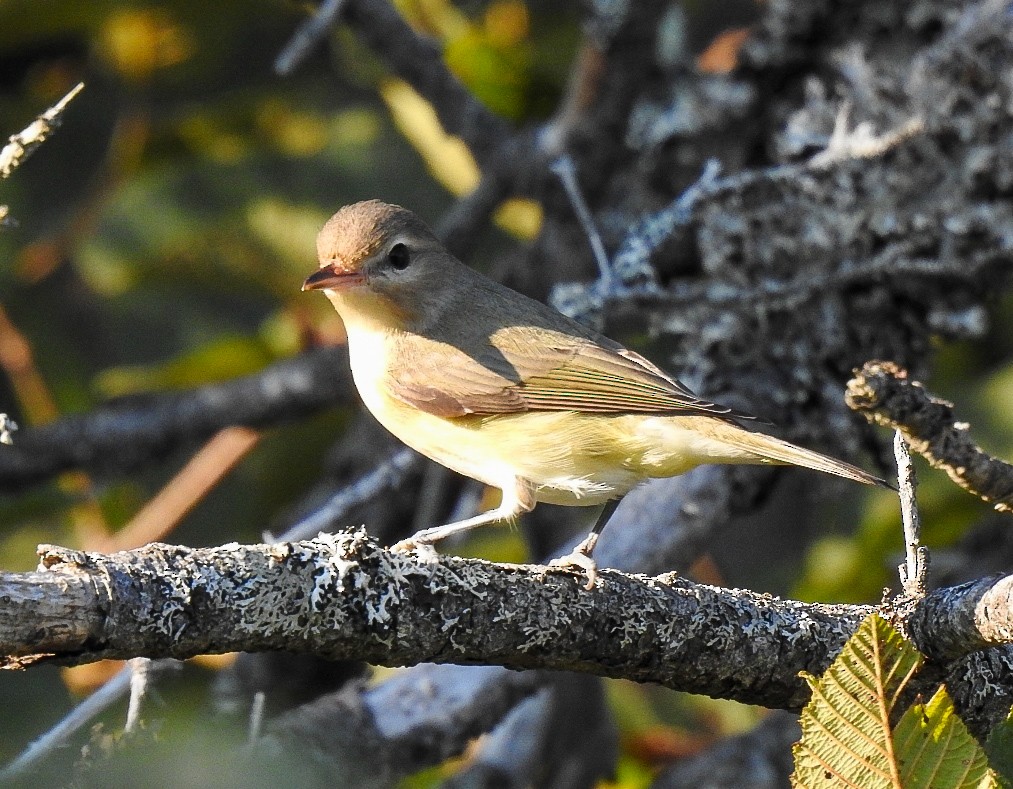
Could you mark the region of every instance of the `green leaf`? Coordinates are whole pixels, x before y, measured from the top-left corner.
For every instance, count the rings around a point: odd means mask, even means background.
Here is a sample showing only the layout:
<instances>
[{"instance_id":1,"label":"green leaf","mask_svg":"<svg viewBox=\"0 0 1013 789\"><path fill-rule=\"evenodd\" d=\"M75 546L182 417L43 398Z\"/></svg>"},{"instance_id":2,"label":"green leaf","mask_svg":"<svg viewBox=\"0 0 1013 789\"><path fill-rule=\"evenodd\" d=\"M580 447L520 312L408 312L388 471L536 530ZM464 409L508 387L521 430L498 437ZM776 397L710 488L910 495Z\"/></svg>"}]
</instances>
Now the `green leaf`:
<instances>
[{"instance_id":1,"label":"green leaf","mask_svg":"<svg viewBox=\"0 0 1013 789\"><path fill-rule=\"evenodd\" d=\"M1008 786L1013 784L1013 709L1006 719L992 730L986 745L986 749L990 764L999 775L1004 784Z\"/></svg>"},{"instance_id":2,"label":"green leaf","mask_svg":"<svg viewBox=\"0 0 1013 789\"><path fill-rule=\"evenodd\" d=\"M998 783L989 768L985 752L969 732L956 713L945 687L941 685L927 705L916 703L909 708L897 725L894 736L897 759L900 766L902 786L946 789L950 787L998 787Z\"/></svg>"},{"instance_id":3,"label":"green leaf","mask_svg":"<svg viewBox=\"0 0 1013 789\"><path fill-rule=\"evenodd\" d=\"M793 750L796 768L792 777L793 785L800 787L854 787L861 789L899 786L899 769L893 754L890 717L899 694L923 662L920 653L880 616L874 614L865 620L824 675L818 680L806 677L814 693L801 718L802 737Z\"/></svg>"},{"instance_id":4,"label":"green leaf","mask_svg":"<svg viewBox=\"0 0 1013 789\"><path fill-rule=\"evenodd\" d=\"M793 750L796 765L791 785L808 789L830 787L928 789L981 789L1000 786L984 752L957 715L945 688L941 687L927 704L915 703L900 718L895 728L890 725L900 694L921 665L922 658L915 648L881 617L873 613L863 623L821 679L806 678L814 692L801 717L802 737Z\"/></svg>"}]
</instances>

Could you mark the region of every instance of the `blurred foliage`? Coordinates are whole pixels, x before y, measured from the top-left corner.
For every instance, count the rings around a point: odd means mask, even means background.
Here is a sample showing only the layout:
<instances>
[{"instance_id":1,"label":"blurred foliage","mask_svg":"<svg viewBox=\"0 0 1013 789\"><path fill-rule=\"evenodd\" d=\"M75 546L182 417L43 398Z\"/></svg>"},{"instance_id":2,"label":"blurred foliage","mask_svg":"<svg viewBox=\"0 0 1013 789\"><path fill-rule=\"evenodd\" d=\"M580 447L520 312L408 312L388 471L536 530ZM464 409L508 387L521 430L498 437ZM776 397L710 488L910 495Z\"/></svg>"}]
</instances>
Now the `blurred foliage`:
<instances>
[{"instance_id":1,"label":"blurred foliage","mask_svg":"<svg viewBox=\"0 0 1013 789\"><path fill-rule=\"evenodd\" d=\"M468 150L443 132L425 100L383 71L376 58L340 26L290 78L276 77L271 64L309 9L287 0L116 2L4 0L0 5L0 124L8 135L21 129L80 79L88 86L68 110L61 129L1 189L21 227L0 235L0 408L26 426L90 408L110 397L198 385L254 371L316 340L341 341L341 324L323 299L299 293L300 281L315 267L314 235L330 213L343 204L372 196L408 205L431 221L480 177ZM397 5L415 26L441 41L450 67L486 106L517 124L545 118L556 108L582 35L577 2L402 0ZM285 517L318 477L323 457L353 415L347 407L271 431L185 518L169 540L193 545L256 540ZM40 541L89 548L128 523L188 458L182 454L126 479L91 479L74 473L24 493L0 497L0 566L30 570ZM161 688L166 706L151 705L151 745L134 754L116 744L124 710L110 710L89 746L90 759L110 758L102 775L121 785L139 785L138 762L151 785L200 785L225 749L243 740L245 722L223 725L207 701L208 671L190 668ZM614 786L645 786L662 763L755 723L757 709L616 682L607 691L623 731L623 754ZM810 598L873 601L894 578L901 536L893 497L871 496L857 529L849 520L814 544L802 574L777 580ZM1000 305L988 339L940 349L936 383L981 434L1007 436L993 451L1013 457L1013 419L1010 415L1013 300ZM0 707L20 711L0 722L0 761L7 761L66 712L74 700L59 672L45 669L2 677ZM950 544L987 511L935 472L926 472L920 494L927 535L935 545ZM518 533L491 528L475 533L461 551L503 560L524 559ZM690 40L701 53L728 22L722 4L692 2ZM510 201L497 212L497 224L515 238L532 238L540 226L541 208L530 202ZM715 72L730 68L741 33L731 30L700 63ZM446 772L436 769L412 785L430 785ZM78 760L79 750L68 748L58 768ZM497 234L483 248L507 242ZM54 776L33 776L35 786Z\"/></svg>"}]
</instances>

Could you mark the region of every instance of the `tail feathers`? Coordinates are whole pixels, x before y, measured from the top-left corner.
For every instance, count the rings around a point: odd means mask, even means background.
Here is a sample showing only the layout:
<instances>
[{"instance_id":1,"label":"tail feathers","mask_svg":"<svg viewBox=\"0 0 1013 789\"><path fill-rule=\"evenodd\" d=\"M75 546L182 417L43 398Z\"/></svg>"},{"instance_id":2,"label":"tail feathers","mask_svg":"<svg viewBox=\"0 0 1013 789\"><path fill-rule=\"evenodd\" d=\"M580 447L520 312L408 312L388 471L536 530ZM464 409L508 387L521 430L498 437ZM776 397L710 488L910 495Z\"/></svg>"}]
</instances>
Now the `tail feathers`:
<instances>
[{"instance_id":1,"label":"tail feathers","mask_svg":"<svg viewBox=\"0 0 1013 789\"><path fill-rule=\"evenodd\" d=\"M808 450L777 438L760 433L751 432L741 429L722 431L720 440L740 450L753 455L761 462L800 466L834 475L858 482L896 490L888 482L846 462L840 461L814 451Z\"/></svg>"}]
</instances>

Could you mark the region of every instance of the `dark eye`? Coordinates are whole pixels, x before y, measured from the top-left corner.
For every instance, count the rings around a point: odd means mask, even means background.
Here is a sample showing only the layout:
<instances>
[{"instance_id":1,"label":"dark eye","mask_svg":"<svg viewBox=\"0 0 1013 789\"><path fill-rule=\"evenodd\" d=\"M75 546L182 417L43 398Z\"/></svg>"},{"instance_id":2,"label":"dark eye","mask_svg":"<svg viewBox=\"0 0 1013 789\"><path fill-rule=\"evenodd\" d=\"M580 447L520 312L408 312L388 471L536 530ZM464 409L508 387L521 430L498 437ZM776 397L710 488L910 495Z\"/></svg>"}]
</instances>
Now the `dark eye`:
<instances>
[{"instance_id":1,"label":"dark eye","mask_svg":"<svg viewBox=\"0 0 1013 789\"><path fill-rule=\"evenodd\" d=\"M391 267L397 270L403 270L407 268L410 262L410 254L406 245L402 243L397 243L390 248L387 257Z\"/></svg>"}]
</instances>

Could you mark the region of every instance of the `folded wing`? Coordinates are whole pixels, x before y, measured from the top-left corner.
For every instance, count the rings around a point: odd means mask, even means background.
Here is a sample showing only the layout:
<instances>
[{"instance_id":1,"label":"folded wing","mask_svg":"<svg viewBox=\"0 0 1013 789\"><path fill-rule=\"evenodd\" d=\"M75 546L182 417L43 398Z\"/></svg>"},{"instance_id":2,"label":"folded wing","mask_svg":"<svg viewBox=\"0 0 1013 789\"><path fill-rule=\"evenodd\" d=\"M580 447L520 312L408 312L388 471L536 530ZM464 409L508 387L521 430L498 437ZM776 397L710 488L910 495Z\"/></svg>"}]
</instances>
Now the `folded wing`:
<instances>
[{"instance_id":1,"label":"folded wing","mask_svg":"<svg viewBox=\"0 0 1013 789\"><path fill-rule=\"evenodd\" d=\"M469 354L449 344L416 336L406 343L403 337L389 369L391 394L414 407L442 417L520 412L569 410L605 414L649 413L654 414L707 415L730 420L753 418L702 399L640 355L604 338L597 341L541 328L514 326L494 332L485 343L468 343L480 350ZM431 369L435 358L439 369Z\"/></svg>"}]
</instances>

